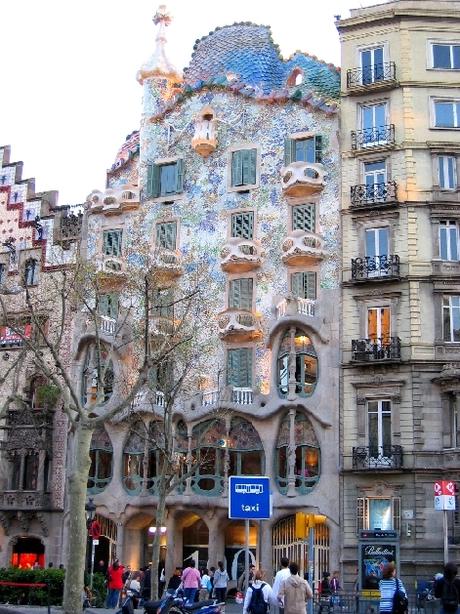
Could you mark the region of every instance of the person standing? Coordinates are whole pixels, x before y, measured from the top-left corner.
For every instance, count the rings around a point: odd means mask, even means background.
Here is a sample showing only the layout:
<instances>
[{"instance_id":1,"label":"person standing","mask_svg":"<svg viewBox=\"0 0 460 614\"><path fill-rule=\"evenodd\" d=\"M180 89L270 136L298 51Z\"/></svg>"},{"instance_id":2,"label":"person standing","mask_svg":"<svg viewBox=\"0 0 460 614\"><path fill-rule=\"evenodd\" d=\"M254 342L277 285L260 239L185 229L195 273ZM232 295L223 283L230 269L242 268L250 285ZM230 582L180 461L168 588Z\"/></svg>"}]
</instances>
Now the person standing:
<instances>
[{"instance_id":1,"label":"person standing","mask_svg":"<svg viewBox=\"0 0 460 614\"><path fill-rule=\"evenodd\" d=\"M123 587L123 577L124 567L120 564L118 559L115 559L112 565L108 567L107 576L107 586L108 590L107 599L107 608L116 608L118 605L121 590Z\"/></svg>"},{"instance_id":2,"label":"person standing","mask_svg":"<svg viewBox=\"0 0 460 614\"><path fill-rule=\"evenodd\" d=\"M208 599L212 590L211 580L207 569L203 569L202 572L200 584L200 593L199 597L201 601Z\"/></svg>"},{"instance_id":3,"label":"person standing","mask_svg":"<svg viewBox=\"0 0 460 614\"><path fill-rule=\"evenodd\" d=\"M406 591L400 579L396 577L396 568L394 562L389 562L383 567L382 578L379 583L380 597L380 603L379 610L380 614L385 613L390 614L393 610L393 598L397 590L402 591L407 596Z\"/></svg>"},{"instance_id":4,"label":"person standing","mask_svg":"<svg viewBox=\"0 0 460 614\"><path fill-rule=\"evenodd\" d=\"M224 568L223 562L219 560L218 564L218 568L215 570L213 578L213 586L216 597L219 603L225 602L229 577L227 572Z\"/></svg>"},{"instance_id":5,"label":"person standing","mask_svg":"<svg viewBox=\"0 0 460 614\"><path fill-rule=\"evenodd\" d=\"M452 562L448 562L444 567L444 572L443 576L435 581L434 590L434 594L436 598L440 598L441 602L441 607L440 612L442 613L450 614L458 612L460 600L460 579L457 577L458 569L456 564Z\"/></svg>"},{"instance_id":6,"label":"person standing","mask_svg":"<svg viewBox=\"0 0 460 614\"><path fill-rule=\"evenodd\" d=\"M306 614L306 606L307 600L312 598L312 590L308 582L299 576L299 566L295 563L291 563L289 566L290 575L282 584L278 596L279 602L284 609L284 614Z\"/></svg>"},{"instance_id":7,"label":"person standing","mask_svg":"<svg viewBox=\"0 0 460 614\"><path fill-rule=\"evenodd\" d=\"M254 573L252 582L247 589L243 606L243 614L267 614L272 598L272 589L268 583L263 582L263 570L257 569Z\"/></svg>"},{"instance_id":8,"label":"person standing","mask_svg":"<svg viewBox=\"0 0 460 614\"><path fill-rule=\"evenodd\" d=\"M195 567L195 560L191 559L189 566L184 569L182 573L182 581L186 603L193 604L195 600L195 596L200 587L201 579L200 573Z\"/></svg>"},{"instance_id":9,"label":"person standing","mask_svg":"<svg viewBox=\"0 0 460 614\"><path fill-rule=\"evenodd\" d=\"M180 567L176 567L174 572L170 579L169 580L166 591L169 594L174 594L181 584L181 580L182 570Z\"/></svg>"},{"instance_id":10,"label":"person standing","mask_svg":"<svg viewBox=\"0 0 460 614\"><path fill-rule=\"evenodd\" d=\"M331 594L332 592L331 601L333 606L340 607L341 603L340 598L340 592L342 589L339 578L339 572L334 570L332 578L330 582Z\"/></svg>"},{"instance_id":11,"label":"person standing","mask_svg":"<svg viewBox=\"0 0 460 614\"><path fill-rule=\"evenodd\" d=\"M141 584L141 592L142 600L146 601L151 598L151 565L148 565L145 569Z\"/></svg>"},{"instance_id":12,"label":"person standing","mask_svg":"<svg viewBox=\"0 0 460 614\"><path fill-rule=\"evenodd\" d=\"M289 563L289 559L286 557L281 557L281 569L276 573L273 585L272 592L272 601L273 605L279 607L280 614L283 614L284 610L280 605L278 600L278 596L282 583L290 576Z\"/></svg>"}]
</instances>

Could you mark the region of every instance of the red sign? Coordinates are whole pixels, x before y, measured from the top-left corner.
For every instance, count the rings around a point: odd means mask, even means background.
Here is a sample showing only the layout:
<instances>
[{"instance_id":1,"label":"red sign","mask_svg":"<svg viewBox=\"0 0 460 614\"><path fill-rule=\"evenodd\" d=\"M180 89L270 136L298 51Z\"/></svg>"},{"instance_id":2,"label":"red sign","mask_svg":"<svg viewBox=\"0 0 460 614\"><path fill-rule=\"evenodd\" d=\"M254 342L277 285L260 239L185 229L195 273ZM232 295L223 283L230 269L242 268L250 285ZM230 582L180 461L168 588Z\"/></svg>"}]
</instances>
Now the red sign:
<instances>
[{"instance_id":1,"label":"red sign","mask_svg":"<svg viewBox=\"0 0 460 614\"><path fill-rule=\"evenodd\" d=\"M434 492L435 496L439 496L443 495L454 496L456 492L456 486L454 482L450 480L449 481L445 480L439 480L434 483Z\"/></svg>"},{"instance_id":2,"label":"red sign","mask_svg":"<svg viewBox=\"0 0 460 614\"><path fill-rule=\"evenodd\" d=\"M0 326L0 345L4 346L8 346L21 345L23 341L23 338L31 338L32 326L30 323L26 324L22 330L18 328L22 333L17 332L9 327L5 326Z\"/></svg>"},{"instance_id":3,"label":"red sign","mask_svg":"<svg viewBox=\"0 0 460 614\"><path fill-rule=\"evenodd\" d=\"M97 520L93 520L89 528L89 535L94 539L99 539L99 538L101 534L101 528L100 524Z\"/></svg>"}]
</instances>

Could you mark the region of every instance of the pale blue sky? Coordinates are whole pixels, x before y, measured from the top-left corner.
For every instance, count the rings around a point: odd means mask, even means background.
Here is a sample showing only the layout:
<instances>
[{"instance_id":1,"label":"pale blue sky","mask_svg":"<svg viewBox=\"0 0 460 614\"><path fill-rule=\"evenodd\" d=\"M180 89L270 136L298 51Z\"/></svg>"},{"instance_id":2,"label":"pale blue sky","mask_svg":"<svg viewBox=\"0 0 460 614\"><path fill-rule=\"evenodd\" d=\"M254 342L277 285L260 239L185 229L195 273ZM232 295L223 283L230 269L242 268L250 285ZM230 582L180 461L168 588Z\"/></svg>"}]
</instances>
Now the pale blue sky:
<instances>
[{"instance_id":1,"label":"pale blue sky","mask_svg":"<svg viewBox=\"0 0 460 614\"><path fill-rule=\"evenodd\" d=\"M59 204L83 202L93 188L103 189L105 184L105 170L113 163L116 152L127 134L139 126L142 90L135 78L138 68L152 53L155 43L155 30L151 19L161 1L143 0L17 0L2 3L0 43L1 62L0 145L11 144L12 159L24 161L24 177L36 177L36 190L59 189ZM264 0L170 0L164 2L174 19L168 30L168 57L180 70L188 64L194 42L218 26L244 20L271 26L274 38L285 57L299 49L336 64L340 63L339 39L334 24L334 15L348 16L348 9L375 4L374 0L287 0L275 2Z\"/></svg>"}]
</instances>

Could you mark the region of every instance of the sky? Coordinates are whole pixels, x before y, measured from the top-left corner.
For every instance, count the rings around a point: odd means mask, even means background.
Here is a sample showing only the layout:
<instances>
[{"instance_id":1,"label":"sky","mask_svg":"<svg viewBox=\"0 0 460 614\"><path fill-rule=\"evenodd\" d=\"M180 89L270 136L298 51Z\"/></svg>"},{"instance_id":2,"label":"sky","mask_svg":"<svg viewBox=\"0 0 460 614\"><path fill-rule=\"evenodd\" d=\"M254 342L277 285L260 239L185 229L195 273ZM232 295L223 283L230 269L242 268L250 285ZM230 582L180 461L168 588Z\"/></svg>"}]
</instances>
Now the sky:
<instances>
[{"instance_id":1,"label":"sky","mask_svg":"<svg viewBox=\"0 0 460 614\"><path fill-rule=\"evenodd\" d=\"M113 164L116 153L128 134L139 127L142 89L135 79L136 72L152 53L155 46L155 29L152 19L160 0L10 0L2 4L1 16L0 51L2 59L0 66L0 145L11 145L11 161L24 161L23 178L35 177L36 191L59 190L59 205L83 203L92 190L105 188L105 171ZM298 49L317 56L321 59L340 66L340 45L334 22L334 15L349 16L349 9L376 4L376 0L281 0L163 0L174 20L167 30L167 56L179 70L188 65L195 41L219 26L244 21L271 26L274 39L285 58Z\"/></svg>"}]
</instances>

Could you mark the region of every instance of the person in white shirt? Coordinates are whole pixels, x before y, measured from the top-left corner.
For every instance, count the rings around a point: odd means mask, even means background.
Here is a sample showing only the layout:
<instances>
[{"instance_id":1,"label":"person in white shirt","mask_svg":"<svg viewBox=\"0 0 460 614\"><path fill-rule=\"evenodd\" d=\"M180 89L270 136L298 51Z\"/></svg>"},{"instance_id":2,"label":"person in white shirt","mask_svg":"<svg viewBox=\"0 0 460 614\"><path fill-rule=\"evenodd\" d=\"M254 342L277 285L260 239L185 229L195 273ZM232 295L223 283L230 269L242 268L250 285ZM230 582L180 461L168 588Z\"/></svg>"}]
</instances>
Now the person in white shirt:
<instances>
[{"instance_id":1,"label":"person in white shirt","mask_svg":"<svg viewBox=\"0 0 460 614\"><path fill-rule=\"evenodd\" d=\"M202 572L200 588L199 597L200 601L208 599L210 596L210 588L212 588L211 583L211 579L208 572L208 569L203 569Z\"/></svg>"},{"instance_id":2,"label":"person in white shirt","mask_svg":"<svg viewBox=\"0 0 460 614\"><path fill-rule=\"evenodd\" d=\"M264 574L262 570L256 569L254 576L254 580L247 590L245 596L243 607L243 614L250 614L248 611L253 593L253 589L259 589L261 588L265 603L267 604L267 612L272 599L272 590L269 584L264 582L263 579Z\"/></svg>"},{"instance_id":3,"label":"person in white shirt","mask_svg":"<svg viewBox=\"0 0 460 614\"><path fill-rule=\"evenodd\" d=\"M285 580L290 576L289 563L289 559L286 557L281 557L281 569L276 573L273 585L272 592L272 605L279 607L280 614L284 614L284 608L280 604L278 600L278 595L282 585Z\"/></svg>"}]
</instances>

